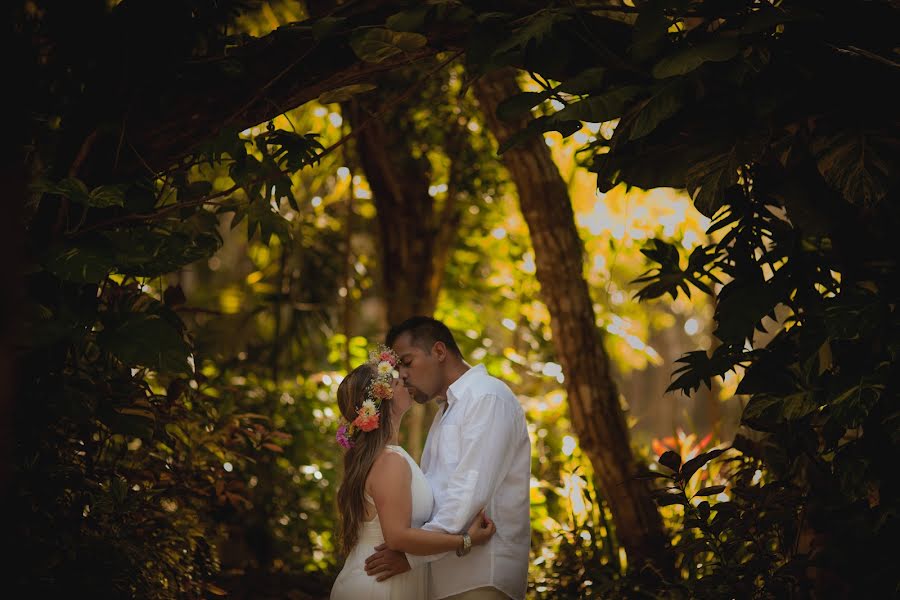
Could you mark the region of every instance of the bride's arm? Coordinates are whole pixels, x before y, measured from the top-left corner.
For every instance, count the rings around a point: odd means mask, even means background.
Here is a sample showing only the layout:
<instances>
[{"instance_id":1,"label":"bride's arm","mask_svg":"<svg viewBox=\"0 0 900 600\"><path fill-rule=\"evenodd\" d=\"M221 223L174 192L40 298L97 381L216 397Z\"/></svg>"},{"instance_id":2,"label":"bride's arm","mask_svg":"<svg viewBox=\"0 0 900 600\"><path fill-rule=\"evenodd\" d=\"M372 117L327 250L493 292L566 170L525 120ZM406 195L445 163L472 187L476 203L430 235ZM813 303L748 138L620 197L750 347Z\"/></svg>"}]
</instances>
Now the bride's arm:
<instances>
[{"instance_id":1,"label":"bride's arm","mask_svg":"<svg viewBox=\"0 0 900 600\"><path fill-rule=\"evenodd\" d=\"M411 485L411 470L405 458L393 452L387 451L378 458L373 465L368 479L371 495L374 500L385 542L389 549L415 555L430 555L460 549L463 545L463 535L423 530L410 527L412 510ZM473 545L484 544L494 532L493 522L486 527L474 525L468 531Z\"/></svg>"}]
</instances>

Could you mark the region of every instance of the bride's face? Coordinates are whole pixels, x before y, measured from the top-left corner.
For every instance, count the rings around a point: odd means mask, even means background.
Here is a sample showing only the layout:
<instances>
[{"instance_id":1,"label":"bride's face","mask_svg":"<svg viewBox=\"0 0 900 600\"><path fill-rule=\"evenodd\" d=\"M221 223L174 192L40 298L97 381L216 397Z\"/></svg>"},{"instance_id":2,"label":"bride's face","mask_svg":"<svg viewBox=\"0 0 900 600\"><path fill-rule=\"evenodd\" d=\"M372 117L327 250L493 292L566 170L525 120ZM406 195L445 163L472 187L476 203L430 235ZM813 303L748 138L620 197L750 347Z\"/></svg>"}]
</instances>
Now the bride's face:
<instances>
[{"instance_id":1,"label":"bride's face","mask_svg":"<svg viewBox=\"0 0 900 600\"><path fill-rule=\"evenodd\" d=\"M391 384L393 392L391 403L391 409L394 416L398 418L407 412L411 406L413 402L408 389L405 387L401 378L394 378Z\"/></svg>"}]
</instances>

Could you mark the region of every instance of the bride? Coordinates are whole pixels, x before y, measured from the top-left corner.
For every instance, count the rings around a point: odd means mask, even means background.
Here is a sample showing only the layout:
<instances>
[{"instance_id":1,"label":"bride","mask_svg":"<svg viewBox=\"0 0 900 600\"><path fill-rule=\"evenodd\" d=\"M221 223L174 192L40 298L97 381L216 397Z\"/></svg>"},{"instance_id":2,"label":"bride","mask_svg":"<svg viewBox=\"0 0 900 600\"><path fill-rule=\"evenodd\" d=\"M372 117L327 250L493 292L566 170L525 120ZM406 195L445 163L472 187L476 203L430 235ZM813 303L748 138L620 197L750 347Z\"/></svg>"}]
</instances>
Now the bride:
<instances>
[{"instance_id":1,"label":"bride","mask_svg":"<svg viewBox=\"0 0 900 600\"><path fill-rule=\"evenodd\" d=\"M459 535L418 529L430 518L433 504L431 488L423 473L409 454L397 444L400 420L413 403L410 394L399 379L395 369L399 358L388 348L382 347L370 354L370 360L349 373L338 387L337 400L343 419L336 438L345 449L343 481L337 493L340 546L347 559L332 588L330 600L373 600L377 599L418 600L429 597L427 564L381 582L365 573L365 558L374 552L375 547L385 543L389 549L416 555L439 554L455 550L460 557L473 546L485 544L495 532L494 523L481 511L467 531Z\"/></svg>"}]
</instances>

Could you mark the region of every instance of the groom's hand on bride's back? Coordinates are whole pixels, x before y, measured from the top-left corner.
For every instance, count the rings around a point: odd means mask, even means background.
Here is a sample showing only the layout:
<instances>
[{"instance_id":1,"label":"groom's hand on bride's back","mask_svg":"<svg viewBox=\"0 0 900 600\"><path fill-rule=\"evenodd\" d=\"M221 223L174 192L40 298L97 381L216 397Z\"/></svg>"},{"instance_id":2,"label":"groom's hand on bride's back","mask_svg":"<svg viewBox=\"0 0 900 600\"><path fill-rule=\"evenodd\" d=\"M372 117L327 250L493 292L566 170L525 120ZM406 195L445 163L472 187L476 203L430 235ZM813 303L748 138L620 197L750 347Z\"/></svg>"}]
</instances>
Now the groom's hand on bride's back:
<instances>
[{"instance_id":1,"label":"groom's hand on bride's back","mask_svg":"<svg viewBox=\"0 0 900 600\"><path fill-rule=\"evenodd\" d=\"M365 562L365 568L367 575L376 576L377 581L383 581L392 577L410 570L411 568L405 554L389 549L385 543L375 547L376 552L368 557Z\"/></svg>"}]
</instances>

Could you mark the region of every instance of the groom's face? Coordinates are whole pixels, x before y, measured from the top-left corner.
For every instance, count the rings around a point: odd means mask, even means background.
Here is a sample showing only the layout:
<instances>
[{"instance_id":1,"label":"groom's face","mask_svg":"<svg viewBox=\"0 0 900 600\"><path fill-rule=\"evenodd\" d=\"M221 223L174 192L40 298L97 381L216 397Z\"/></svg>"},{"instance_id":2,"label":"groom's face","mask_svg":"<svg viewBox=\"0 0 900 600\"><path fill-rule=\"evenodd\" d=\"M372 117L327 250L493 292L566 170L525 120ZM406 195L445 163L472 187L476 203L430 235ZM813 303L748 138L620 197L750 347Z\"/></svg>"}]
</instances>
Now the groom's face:
<instances>
[{"instance_id":1,"label":"groom's face","mask_svg":"<svg viewBox=\"0 0 900 600\"><path fill-rule=\"evenodd\" d=\"M415 344L410 334L406 333L399 336L395 341L392 348L399 358L399 370L400 376L412 394L414 400L420 403L426 402L440 393L443 379L441 373L441 362L436 353L426 350Z\"/></svg>"}]
</instances>

